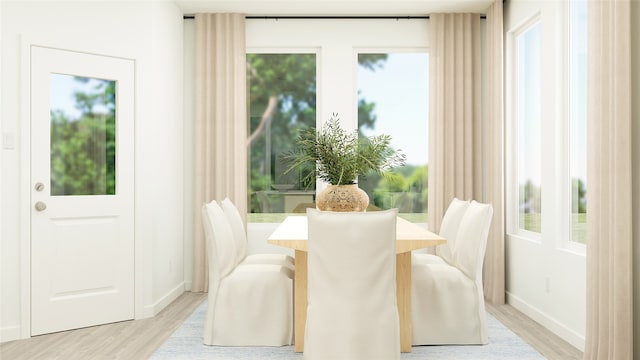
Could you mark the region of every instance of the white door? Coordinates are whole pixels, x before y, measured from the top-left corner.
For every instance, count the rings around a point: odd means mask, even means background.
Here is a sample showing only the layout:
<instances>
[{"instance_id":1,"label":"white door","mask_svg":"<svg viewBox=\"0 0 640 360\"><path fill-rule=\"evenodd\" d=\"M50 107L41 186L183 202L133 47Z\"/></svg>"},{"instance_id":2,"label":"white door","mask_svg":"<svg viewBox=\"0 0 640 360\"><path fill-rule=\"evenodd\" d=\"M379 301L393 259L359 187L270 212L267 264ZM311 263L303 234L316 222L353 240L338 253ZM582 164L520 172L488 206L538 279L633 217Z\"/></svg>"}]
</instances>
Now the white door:
<instances>
[{"instance_id":1,"label":"white door","mask_svg":"<svg viewBox=\"0 0 640 360\"><path fill-rule=\"evenodd\" d=\"M36 335L131 319L134 314L134 64L132 60L31 46L31 267L31 334Z\"/></svg>"}]
</instances>

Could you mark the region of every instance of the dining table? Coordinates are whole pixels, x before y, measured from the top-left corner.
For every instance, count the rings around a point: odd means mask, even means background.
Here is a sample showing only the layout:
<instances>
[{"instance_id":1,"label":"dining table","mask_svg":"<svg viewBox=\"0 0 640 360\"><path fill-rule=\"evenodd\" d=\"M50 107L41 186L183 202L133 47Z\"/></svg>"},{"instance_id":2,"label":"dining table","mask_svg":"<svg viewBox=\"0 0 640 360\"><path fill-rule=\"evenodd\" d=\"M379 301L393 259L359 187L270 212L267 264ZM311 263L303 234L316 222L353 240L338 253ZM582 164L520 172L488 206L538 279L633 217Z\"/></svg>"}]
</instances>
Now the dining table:
<instances>
[{"instance_id":1,"label":"dining table","mask_svg":"<svg viewBox=\"0 0 640 360\"><path fill-rule=\"evenodd\" d=\"M396 231L396 291L400 328L400 338L401 352L411 352L412 335L411 312L411 286L412 250L416 250L446 243L446 239L418 225L397 216ZM308 224L306 215L287 216L266 241L270 244L295 249L294 306L294 348L296 352L304 352L304 335L306 323L307 299L307 278Z\"/></svg>"}]
</instances>

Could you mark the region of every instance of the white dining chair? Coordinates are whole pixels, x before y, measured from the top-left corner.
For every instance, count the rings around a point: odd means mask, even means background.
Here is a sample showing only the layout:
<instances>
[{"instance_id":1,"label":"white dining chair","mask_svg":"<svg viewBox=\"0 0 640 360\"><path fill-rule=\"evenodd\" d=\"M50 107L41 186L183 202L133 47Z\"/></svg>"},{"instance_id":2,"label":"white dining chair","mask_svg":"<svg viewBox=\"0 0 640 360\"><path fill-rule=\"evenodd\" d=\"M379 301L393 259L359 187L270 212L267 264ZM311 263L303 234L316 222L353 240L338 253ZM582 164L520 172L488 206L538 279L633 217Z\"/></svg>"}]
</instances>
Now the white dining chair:
<instances>
[{"instance_id":1,"label":"white dining chair","mask_svg":"<svg viewBox=\"0 0 640 360\"><path fill-rule=\"evenodd\" d=\"M482 271L487 239L493 212L492 205L472 201L465 211L456 234L447 240L453 244L448 262L444 261L440 263L418 262L412 263L412 345L474 344L486 344L488 340L482 278Z\"/></svg>"},{"instance_id":2,"label":"white dining chair","mask_svg":"<svg viewBox=\"0 0 640 360\"><path fill-rule=\"evenodd\" d=\"M436 263L440 264L444 263L451 264L453 263L453 254L452 250L455 245L456 237L462 218L468 207L470 202L454 198L450 203L442 219L439 232L439 235L447 239L447 243L436 246L435 254L431 254L418 251L414 251L412 255L412 263Z\"/></svg>"},{"instance_id":3,"label":"white dining chair","mask_svg":"<svg viewBox=\"0 0 640 360\"><path fill-rule=\"evenodd\" d=\"M234 203L229 198L225 198L220 204L231 227L235 243L236 255L236 262L243 265L250 264L273 264L285 266L293 270L295 269L294 258L285 254L248 254L248 244L245 226L238 210Z\"/></svg>"},{"instance_id":4,"label":"white dining chair","mask_svg":"<svg viewBox=\"0 0 640 360\"><path fill-rule=\"evenodd\" d=\"M399 320L396 297L396 225L397 209L374 212L330 212L308 209L308 299L303 358L307 360L346 359L352 360L365 359L400 359L400 347Z\"/></svg>"},{"instance_id":5,"label":"white dining chair","mask_svg":"<svg viewBox=\"0 0 640 360\"><path fill-rule=\"evenodd\" d=\"M293 344L293 272L289 267L272 264L238 264L232 231L224 211L216 202L212 201L202 207L203 224L206 238L209 269L209 288L207 309L203 337L204 344L209 345L236 346L279 346Z\"/></svg>"}]
</instances>

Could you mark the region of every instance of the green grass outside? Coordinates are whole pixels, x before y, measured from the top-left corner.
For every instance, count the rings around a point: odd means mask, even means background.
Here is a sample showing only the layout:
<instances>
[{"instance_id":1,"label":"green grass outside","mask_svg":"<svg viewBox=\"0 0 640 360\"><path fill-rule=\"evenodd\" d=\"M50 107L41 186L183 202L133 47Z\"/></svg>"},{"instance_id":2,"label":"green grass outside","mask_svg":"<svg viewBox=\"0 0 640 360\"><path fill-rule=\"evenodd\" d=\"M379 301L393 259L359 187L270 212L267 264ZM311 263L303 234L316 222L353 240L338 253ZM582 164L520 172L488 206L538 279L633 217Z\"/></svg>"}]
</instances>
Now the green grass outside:
<instances>
[{"instance_id":1,"label":"green grass outside","mask_svg":"<svg viewBox=\"0 0 640 360\"><path fill-rule=\"evenodd\" d=\"M520 213L519 226L522 229L534 232L541 232L541 213Z\"/></svg>"},{"instance_id":2,"label":"green grass outside","mask_svg":"<svg viewBox=\"0 0 640 360\"><path fill-rule=\"evenodd\" d=\"M303 213L249 213L247 216L247 223L279 223L283 221L287 216L299 216L306 215ZM404 219L410 222L415 223L427 223L427 213L400 213L399 216Z\"/></svg>"},{"instance_id":3,"label":"green grass outside","mask_svg":"<svg viewBox=\"0 0 640 360\"><path fill-rule=\"evenodd\" d=\"M572 241L579 243L586 244L586 213L581 213L577 214L572 214L571 224L572 226ZM539 213L530 213L522 214L521 212L519 223L521 228L530 231L537 232L541 232L541 217Z\"/></svg>"},{"instance_id":4,"label":"green grass outside","mask_svg":"<svg viewBox=\"0 0 640 360\"><path fill-rule=\"evenodd\" d=\"M300 213L250 213L247 217L248 223L280 223L289 215L300 216L305 215ZM586 244L586 213L572 214L572 240L577 243ZM541 227L540 214L532 213L520 214L520 226L526 230L537 232L541 232ZM427 223L427 213L400 213L399 216L412 223Z\"/></svg>"},{"instance_id":5,"label":"green grass outside","mask_svg":"<svg viewBox=\"0 0 640 360\"><path fill-rule=\"evenodd\" d=\"M572 214L572 241L579 243L586 244L586 213L581 213L577 214Z\"/></svg>"}]
</instances>

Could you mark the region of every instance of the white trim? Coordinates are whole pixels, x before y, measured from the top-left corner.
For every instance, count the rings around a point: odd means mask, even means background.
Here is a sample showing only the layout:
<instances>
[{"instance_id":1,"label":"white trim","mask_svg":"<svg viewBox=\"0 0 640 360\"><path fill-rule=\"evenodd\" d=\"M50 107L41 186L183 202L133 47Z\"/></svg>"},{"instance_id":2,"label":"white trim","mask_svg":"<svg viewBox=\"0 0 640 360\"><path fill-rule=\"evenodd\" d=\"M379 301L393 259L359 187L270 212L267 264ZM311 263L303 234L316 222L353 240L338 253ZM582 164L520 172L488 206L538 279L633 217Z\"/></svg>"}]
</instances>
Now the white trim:
<instances>
[{"instance_id":1,"label":"white trim","mask_svg":"<svg viewBox=\"0 0 640 360\"><path fill-rule=\"evenodd\" d=\"M572 234L570 235L564 243L559 245L559 249L573 254L582 256L586 257L587 245L572 240ZM571 231L572 226L569 221L569 233L571 234Z\"/></svg>"},{"instance_id":2,"label":"white trim","mask_svg":"<svg viewBox=\"0 0 640 360\"><path fill-rule=\"evenodd\" d=\"M541 13L539 10L519 24L513 27L513 29L508 31L508 34L514 38L529 30L530 28L541 20Z\"/></svg>"},{"instance_id":3,"label":"white trim","mask_svg":"<svg viewBox=\"0 0 640 360\"><path fill-rule=\"evenodd\" d=\"M31 167L31 144L30 137L31 133L30 94L31 83L30 68L31 61L30 50L34 42L26 40L24 36L20 36L21 54L20 65L20 79L21 91L19 120L16 127L20 137L19 149L20 153L20 168L19 203L23 206L19 206L20 222L19 228L21 269L20 267L20 290L21 308L20 312L21 326L21 334L20 338L25 339L31 337L31 243L31 226L30 215L31 194L30 187L31 177L30 173Z\"/></svg>"},{"instance_id":4,"label":"white trim","mask_svg":"<svg viewBox=\"0 0 640 360\"><path fill-rule=\"evenodd\" d=\"M21 339L21 327L16 325L17 326L12 326L1 328L0 329L0 343Z\"/></svg>"},{"instance_id":5,"label":"white trim","mask_svg":"<svg viewBox=\"0 0 640 360\"><path fill-rule=\"evenodd\" d=\"M563 201L563 205L567 207L563 212L565 217L564 222L568 224L563 237L564 240L558 246L574 253L586 256L586 238L584 244L573 240L573 227L572 198L573 194L572 183L573 178L571 170L572 164L571 160L573 144L572 139L572 129L571 124L573 115L571 111L572 101L571 53L572 36L571 27L571 8L573 4L570 0L563 5L563 18L564 34L563 38L564 60L562 64L563 75L563 95L565 98L563 103L562 142L564 146L562 157L566 163L564 177L566 192L566 197ZM585 160L588 161L585 152ZM585 68L585 77L587 76ZM587 112L585 109L585 116Z\"/></svg>"},{"instance_id":6,"label":"white trim","mask_svg":"<svg viewBox=\"0 0 640 360\"><path fill-rule=\"evenodd\" d=\"M163 296L150 307L149 308L151 311L151 315L145 317L155 316L167 306L170 304L181 295L185 292L185 283L181 281L178 285Z\"/></svg>"},{"instance_id":7,"label":"white trim","mask_svg":"<svg viewBox=\"0 0 640 360\"><path fill-rule=\"evenodd\" d=\"M541 325L581 351L584 351L585 345L585 338L576 332L567 327L528 303L507 291L506 293L506 302L521 312Z\"/></svg>"},{"instance_id":8,"label":"white trim","mask_svg":"<svg viewBox=\"0 0 640 360\"><path fill-rule=\"evenodd\" d=\"M246 47L246 54L312 54L316 55L316 60L320 55L321 47L276 47L260 46L255 47ZM315 68L318 68L317 63Z\"/></svg>"},{"instance_id":9,"label":"white trim","mask_svg":"<svg viewBox=\"0 0 640 360\"><path fill-rule=\"evenodd\" d=\"M505 105L506 103L505 120L505 192L505 211L506 233L509 235L527 239L541 244L542 234L521 229L519 223L519 216L520 212L519 205L518 160L518 121L517 114L518 110L517 103L518 97L517 74L517 37L530 30L534 26L541 23L541 13L538 11L507 32L506 41L508 45L505 51L506 57L506 63L505 86L506 92Z\"/></svg>"}]
</instances>

